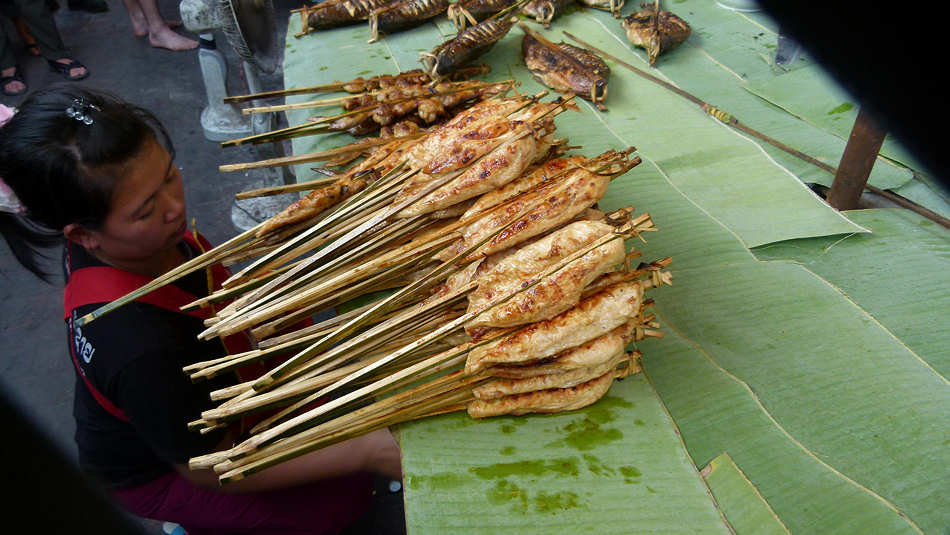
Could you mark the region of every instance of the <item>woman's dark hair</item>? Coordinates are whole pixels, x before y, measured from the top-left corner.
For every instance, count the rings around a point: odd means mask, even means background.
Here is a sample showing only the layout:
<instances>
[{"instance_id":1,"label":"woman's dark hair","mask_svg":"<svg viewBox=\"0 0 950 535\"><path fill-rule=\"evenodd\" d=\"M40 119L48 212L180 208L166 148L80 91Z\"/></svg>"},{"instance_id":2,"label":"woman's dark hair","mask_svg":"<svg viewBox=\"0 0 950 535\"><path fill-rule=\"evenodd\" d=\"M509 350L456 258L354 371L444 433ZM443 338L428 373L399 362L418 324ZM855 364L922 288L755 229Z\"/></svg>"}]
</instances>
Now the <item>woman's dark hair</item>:
<instances>
[{"instance_id":1,"label":"woman's dark hair","mask_svg":"<svg viewBox=\"0 0 950 535\"><path fill-rule=\"evenodd\" d=\"M148 139L154 138L173 154L170 137L154 115L113 95L72 85L58 85L33 93L23 101L16 114L0 130L0 176L14 192L27 211L22 215L0 213L0 230L17 260L34 274L49 282L49 274L41 268L42 249L62 243L64 226L75 223L89 229L99 229L109 211L111 199L123 166L143 148ZM89 125L67 114L67 108L83 109L92 121Z\"/></svg>"}]
</instances>

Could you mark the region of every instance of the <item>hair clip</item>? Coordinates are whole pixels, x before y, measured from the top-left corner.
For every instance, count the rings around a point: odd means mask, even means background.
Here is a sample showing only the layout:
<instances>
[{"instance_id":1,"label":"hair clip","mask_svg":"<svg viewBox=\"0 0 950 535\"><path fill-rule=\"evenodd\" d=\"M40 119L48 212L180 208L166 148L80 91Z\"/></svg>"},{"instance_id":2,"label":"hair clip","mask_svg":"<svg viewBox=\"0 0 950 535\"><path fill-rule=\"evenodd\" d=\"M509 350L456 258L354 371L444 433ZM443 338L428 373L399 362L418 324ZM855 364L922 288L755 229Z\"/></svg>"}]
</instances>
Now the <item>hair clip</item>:
<instances>
[{"instance_id":1,"label":"hair clip","mask_svg":"<svg viewBox=\"0 0 950 535\"><path fill-rule=\"evenodd\" d=\"M66 115L69 117L88 125L92 124L93 120L90 114L90 110L100 111L98 107L85 101L84 97L73 99L73 104L66 109Z\"/></svg>"}]
</instances>

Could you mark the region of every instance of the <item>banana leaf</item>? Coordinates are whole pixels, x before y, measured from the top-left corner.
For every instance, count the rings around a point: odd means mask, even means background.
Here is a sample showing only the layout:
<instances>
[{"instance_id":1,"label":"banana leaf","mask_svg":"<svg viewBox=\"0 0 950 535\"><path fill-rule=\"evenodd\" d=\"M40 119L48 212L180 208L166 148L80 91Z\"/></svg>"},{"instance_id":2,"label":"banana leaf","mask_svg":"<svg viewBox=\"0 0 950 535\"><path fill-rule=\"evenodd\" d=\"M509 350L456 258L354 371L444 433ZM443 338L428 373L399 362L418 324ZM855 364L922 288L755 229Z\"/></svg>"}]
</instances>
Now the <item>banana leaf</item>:
<instances>
[{"instance_id":1,"label":"banana leaf","mask_svg":"<svg viewBox=\"0 0 950 535\"><path fill-rule=\"evenodd\" d=\"M674 286L651 291L665 338L641 342L645 373L615 384L605 399L583 410L566 414L473 420L461 412L400 425L408 531L414 533L662 532L944 533L950 521L945 482L950 480L950 386L946 378L947 255L950 235L900 211L838 214L802 184L819 181L817 170L722 124L679 97L612 63L608 112L600 113L585 102L557 118L558 132L586 154L635 145L643 163L613 182L600 205L605 210L628 205L652 215L659 230L637 246L647 261L672 255ZM685 0L667 6L691 22L695 34L681 47L662 57L652 72L735 114L749 125L832 164L839 160L844 140L750 93L742 85L786 74L768 63L774 32L762 17L735 14L707 2ZM419 56L455 33L445 18L370 44L364 24L293 38L300 22L291 19L284 72L287 88L417 68ZM581 8L556 20L544 35L557 42L563 29L645 70L645 54L629 46L618 21L606 13ZM541 90L519 60L521 30L515 29L483 58L493 68L487 79L517 78L523 94ZM910 171L880 158L871 182L893 188L910 182ZM325 135L294 139L295 154L349 143L348 135ZM290 124L303 123L310 111L288 113ZM298 166L298 179L307 180L310 166Z\"/></svg>"}]
</instances>

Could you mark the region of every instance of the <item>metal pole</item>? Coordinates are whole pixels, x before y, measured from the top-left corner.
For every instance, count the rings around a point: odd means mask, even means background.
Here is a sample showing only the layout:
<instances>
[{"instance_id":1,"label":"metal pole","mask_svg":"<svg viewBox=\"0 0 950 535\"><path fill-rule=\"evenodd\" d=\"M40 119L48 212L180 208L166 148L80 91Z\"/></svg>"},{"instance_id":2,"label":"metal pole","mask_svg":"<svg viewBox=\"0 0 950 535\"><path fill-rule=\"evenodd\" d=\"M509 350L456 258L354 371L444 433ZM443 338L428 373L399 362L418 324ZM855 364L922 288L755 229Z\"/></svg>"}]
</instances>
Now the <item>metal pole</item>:
<instances>
[{"instance_id":1,"label":"metal pole","mask_svg":"<svg viewBox=\"0 0 950 535\"><path fill-rule=\"evenodd\" d=\"M828 203L838 210L848 210L858 208L858 201L864 189L882 144L885 133L874 124L870 116L862 107L859 111L833 181L826 197Z\"/></svg>"}]
</instances>

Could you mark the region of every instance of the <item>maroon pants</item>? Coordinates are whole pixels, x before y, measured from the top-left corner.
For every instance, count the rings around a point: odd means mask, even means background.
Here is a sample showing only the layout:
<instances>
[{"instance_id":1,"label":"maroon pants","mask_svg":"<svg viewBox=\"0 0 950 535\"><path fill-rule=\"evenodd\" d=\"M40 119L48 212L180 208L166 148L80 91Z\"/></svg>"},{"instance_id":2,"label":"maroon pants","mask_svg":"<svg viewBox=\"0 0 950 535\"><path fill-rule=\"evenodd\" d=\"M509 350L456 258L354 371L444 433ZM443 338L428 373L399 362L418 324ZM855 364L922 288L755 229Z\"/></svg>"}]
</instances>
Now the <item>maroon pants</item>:
<instances>
[{"instance_id":1,"label":"maroon pants","mask_svg":"<svg viewBox=\"0 0 950 535\"><path fill-rule=\"evenodd\" d=\"M359 474L320 481L314 484L273 491L248 494L229 494L197 486L175 472L141 486L113 491L113 496L119 504L138 516L180 524L191 535L209 535L238 533L287 535L306 534L330 534L337 533L360 517L369 507L372 491L372 477L368 474Z\"/></svg>"}]
</instances>

